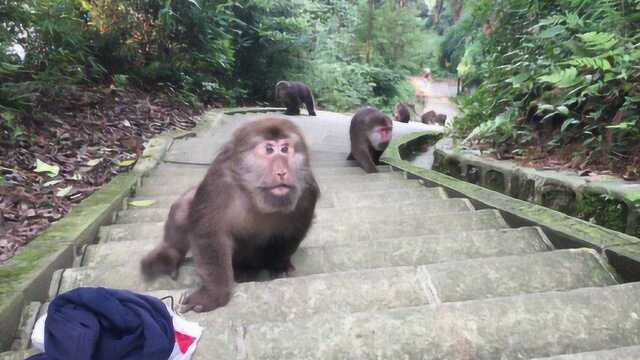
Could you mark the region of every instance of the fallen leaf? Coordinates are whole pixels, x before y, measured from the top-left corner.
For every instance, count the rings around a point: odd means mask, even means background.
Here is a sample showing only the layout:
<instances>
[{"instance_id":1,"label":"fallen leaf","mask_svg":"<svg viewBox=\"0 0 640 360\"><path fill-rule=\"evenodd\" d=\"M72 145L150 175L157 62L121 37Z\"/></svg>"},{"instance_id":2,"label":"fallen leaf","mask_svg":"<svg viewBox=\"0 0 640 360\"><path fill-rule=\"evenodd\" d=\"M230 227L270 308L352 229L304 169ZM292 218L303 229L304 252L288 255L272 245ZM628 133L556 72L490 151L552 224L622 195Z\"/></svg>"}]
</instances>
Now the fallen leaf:
<instances>
[{"instance_id":1,"label":"fallen leaf","mask_svg":"<svg viewBox=\"0 0 640 360\"><path fill-rule=\"evenodd\" d=\"M134 159L132 160L125 160L118 162L118 166L123 167L127 167L132 165L137 161Z\"/></svg>"},{"instance_id":2,"label":"fallen leaf","mask_svg":"<svg viewBox=\"0 0 640 360\"><path fill-rule=\"evenodd\" d=\"M137 200L135 201L130 201L128 204L132 206L139 207L147 207L152 205L156 203L156 200Z\"/></svg>"},{"instance_id":3,"label":"fallen leaf","mask_svg":"<svg viewBox=\"0 0 640 360\"><path fill-rule=\"evenodd\" d=\"M74 186L68 186L68 187L60 189L56 194L57 197L64 197L68 195L71 191L73 187Z\"/></svg>"},{"instance_id":4,"label":"fallen leaf","mask_svg":"<svg viewBox=\"0 0 640 360\"><path fill-rule=\"evenodd\" d=\"M86 162L86 165L92 167L97 165L104 159L100 158L96 158L98 159L93 159Z\"/></svg>"},{"instance_id":5,"label":"fallen leaf","mask_svg":"<svg viewBox=\"0 0 640 360\"><path fill-rule=\"evenodd\" d=\"M43 184L44 187L46 187L54 185L59 183L63 181L64 180L51 180L53 181L49 181Z\"/></svg>"},{"instance_id":6,"label":"fallen leaf","mask_svg":"<svg viewBox=\"0 0 640 360\"><path fill-rule=\"evenodd\" d=\"M51 165L44 162L37 158L36 157L36 162L34 172L39 173L44 173L48 176L50 177L54 177L58 175L60 168L56 165Z\"/></svg>"}]
</instances>

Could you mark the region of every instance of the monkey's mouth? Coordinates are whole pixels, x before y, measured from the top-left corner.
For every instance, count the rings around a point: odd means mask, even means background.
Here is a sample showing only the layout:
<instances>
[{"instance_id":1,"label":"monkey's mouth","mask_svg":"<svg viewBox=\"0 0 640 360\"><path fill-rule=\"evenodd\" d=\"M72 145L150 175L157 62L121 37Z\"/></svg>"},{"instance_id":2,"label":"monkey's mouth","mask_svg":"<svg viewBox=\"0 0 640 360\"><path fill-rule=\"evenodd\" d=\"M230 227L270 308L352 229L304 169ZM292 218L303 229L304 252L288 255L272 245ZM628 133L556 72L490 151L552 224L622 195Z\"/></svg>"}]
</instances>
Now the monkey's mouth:
<instances>
[{"instance_id":1,"label":"monkey's mouth","mask_svg":"<svg viewBox=\"0 0 640 360\"><path fill-rule=\"evenodd\" d=\"M269 193L276 196L284 196L288 195L291 190L291 186L283 184L281 184L276 186L268 188Z\"/></svg>"}]
</instances>

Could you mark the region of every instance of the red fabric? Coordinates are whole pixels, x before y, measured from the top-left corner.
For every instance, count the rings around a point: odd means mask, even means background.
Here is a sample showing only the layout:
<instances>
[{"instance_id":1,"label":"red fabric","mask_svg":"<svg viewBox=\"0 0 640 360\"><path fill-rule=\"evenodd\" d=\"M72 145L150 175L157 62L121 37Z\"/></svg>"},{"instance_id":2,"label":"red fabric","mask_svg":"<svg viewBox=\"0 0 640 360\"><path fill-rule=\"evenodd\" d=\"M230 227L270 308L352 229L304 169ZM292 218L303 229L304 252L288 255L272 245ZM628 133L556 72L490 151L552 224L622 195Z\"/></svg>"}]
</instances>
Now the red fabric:
<instances>
[{"instance_id":1,"label":"red fabric","mask_svg":"<svg viewBox=\"0 0 640 360\"><path fill-rule=\"evenodd\" d=\"M182 353L186 353L188 349L191 345L194 342L195 338L191 336L183 334L177 331L175 331L175 340L178 345L180 350Z\"/></svg>"}]
</instances>

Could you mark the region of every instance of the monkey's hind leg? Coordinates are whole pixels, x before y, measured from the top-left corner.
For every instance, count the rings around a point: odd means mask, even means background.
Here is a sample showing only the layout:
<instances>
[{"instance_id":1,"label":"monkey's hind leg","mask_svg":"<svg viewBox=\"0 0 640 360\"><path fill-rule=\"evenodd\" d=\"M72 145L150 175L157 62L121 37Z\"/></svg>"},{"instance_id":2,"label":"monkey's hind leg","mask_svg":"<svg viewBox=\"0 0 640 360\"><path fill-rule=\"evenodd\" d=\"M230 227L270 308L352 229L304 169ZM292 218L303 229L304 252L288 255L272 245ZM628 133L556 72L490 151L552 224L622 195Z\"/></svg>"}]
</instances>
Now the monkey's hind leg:
<instances>
[{"instance_id":1,"label":"monkey's hind leg","mask_svg":"<svg viewBox=\"0 0 640 360\"><path fill-rule=\"evenodd\" d=\"M285 114L288 115L300 115L300 106L302 102L300 100L297 96L290 95L286 103L286 109Z\"/></svg>"},{"instance_id":2,"label":"monkey's hind leg","mask_svg":"<svg viewBox=\"0 0 640 360\"><path fill-rule=\"evenodd\" d=\"M162 275L167 275L175 280L178 276L178 269L185 256L181 251L165 243L163 243L142 259L141 264L141 271L147 281L152 280Z\"/></svg>"},{"instance_id":3,"label":"monkey's hind leg","mask_svg":"<svg viewBox=\"0 0 640 360\"><path fill-rule=\"evenodd\" d=\"M288 106L287 104L287 108L285 112L285 115L300 115L300 109L298 105L293 105L289 104Z\"/></svg>"},{"instance_id":4,"label":"monkey's hind leg","mask_svg":"<svg viewBox=\"0 0 640 360\"><path fill-rule=\"evenodd\" d=\"M186 237L188 230L187 217L190 204L196 191L195 188L190 190L172 205L169 215L164 228L164 235L162 243L144 258L141 262L141 269L143 274L147 280L151 280L161 275L168 275L176 280L178 274L178 270L189 249L189 243Z\"/></svg>"},{"instance_id":5,"label":"monkey's hind leg","mask_svg":"<svg viewBox=\"0 0 640 360\"><path fill-rule=\"evenodd\" d=\"M314 107L314 100L312 96L309 96L307 100L305 101L305 105L309 115L312 116L316 116L315 110Z\"/></svg>"}]
</instances>

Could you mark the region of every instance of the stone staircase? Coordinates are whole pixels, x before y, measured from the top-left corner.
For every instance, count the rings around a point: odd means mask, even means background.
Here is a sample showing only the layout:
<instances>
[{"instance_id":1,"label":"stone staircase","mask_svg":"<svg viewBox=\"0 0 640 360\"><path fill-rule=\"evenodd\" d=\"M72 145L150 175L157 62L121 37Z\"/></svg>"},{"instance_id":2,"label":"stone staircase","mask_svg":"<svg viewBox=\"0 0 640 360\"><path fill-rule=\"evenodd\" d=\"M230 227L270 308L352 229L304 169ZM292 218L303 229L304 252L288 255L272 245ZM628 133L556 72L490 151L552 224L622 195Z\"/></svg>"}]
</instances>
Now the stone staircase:
<instances>
[{"instance_id":1,"label":"stone staircase","mask_svg":"<svg viewBox=\"0 0 640 360\"><path fill-rule=\"evenodd\" d=\"M346 158L348 147L348 119L321 113L318 118L292 117L309 136L314 172L323 192L312 228L292 260L297 269L289 278L239 284L229 305L210 313L184 315L206 327L194 359L262 360L343 359L640 359L640 284L620 284L604 258L590 249L555 249L539 227L511 228L496 210L476 210L468 199L449 198L442 188L431 188L380 165L380 173L367 175ZM176 143L163 162L144 181L133 200L155 200L149 207L130 207L120 212L116 224L102 227L97 244L87 246L76 260L76 266L55 272L48 295L52 297L79 286L104 286L179 298L185 289L196 287L199 280L189 258L175 281L165 277L149 283L143 281L139 271L139 260L160 241L169 205L183 191L201 181L207 166L192 164L209 162L215 150L238 124L260 115L230 115L225 125L199 137ZM36 303L23 314L26 329L38 307ZM24 345L28 331L23 328L16 338ZM396 133L413 130L394 123ZM18 359L21 353L15 353L3 359Z\"/></svg>"}]
</instances>

